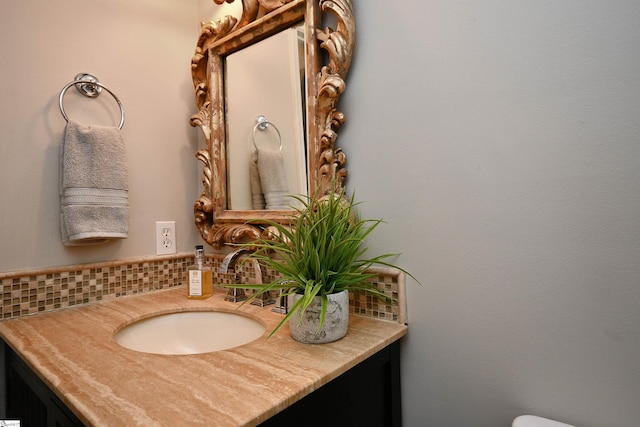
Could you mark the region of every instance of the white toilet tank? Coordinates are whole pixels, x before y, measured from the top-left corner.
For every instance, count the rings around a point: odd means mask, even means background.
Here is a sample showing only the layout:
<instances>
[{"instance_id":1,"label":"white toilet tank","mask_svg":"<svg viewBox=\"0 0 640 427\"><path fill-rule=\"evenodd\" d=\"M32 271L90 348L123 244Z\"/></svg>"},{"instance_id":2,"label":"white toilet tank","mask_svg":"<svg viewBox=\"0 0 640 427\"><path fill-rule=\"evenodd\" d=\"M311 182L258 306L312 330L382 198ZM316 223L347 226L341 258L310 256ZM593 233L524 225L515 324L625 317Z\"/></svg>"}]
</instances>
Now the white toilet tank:
<instances>
[{"instance_id":1,"label":"white toilet tank","mask_svg":"<svg viewBox=\"0 0 640 427\"><path fill-rule=\"evenodd\" d=\"M530 415L524 415L516 418L512 423L512 427L576 427L571 425L564 423Z\"/></svg>"}]
</instances>

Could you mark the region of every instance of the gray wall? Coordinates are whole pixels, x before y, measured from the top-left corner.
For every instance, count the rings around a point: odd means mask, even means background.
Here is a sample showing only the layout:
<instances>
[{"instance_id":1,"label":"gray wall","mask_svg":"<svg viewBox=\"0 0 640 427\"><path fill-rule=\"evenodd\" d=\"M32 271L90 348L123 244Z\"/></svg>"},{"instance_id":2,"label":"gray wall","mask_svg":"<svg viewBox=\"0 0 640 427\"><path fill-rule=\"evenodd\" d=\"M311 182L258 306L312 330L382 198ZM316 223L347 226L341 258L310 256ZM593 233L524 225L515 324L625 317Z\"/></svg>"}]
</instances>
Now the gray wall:
<instances>
[{"instance_id":1,"label":"gray wall","mask_svg":"<svg viewBox=\"0 0 640 427\"><path fill-rule=\"evenodd\" d=\"M403 346L404 424L409 427L508 426L516 415L530 412L587 427L634 427L640 390L640 232L640 121L640 26L640 4L632 1L458 1L392 2L377 0L355 0L358 30L357 51L341 107L347 118L338 142L349 155L349 187L355 190L365 216L387 219L370 241L373 252L403 252L396 261L419 277L423 286L409 283L410 332ZM0 216L3 238L0 242L0 271L154 254L153 222L177 219L179 251L188 251L198 240L192 222L192 204L200 189L196 131L186 124L194 109L189 67L204 1L116 1L102 2L26 0L2 2L0 56L2 63L0 133ZM119 94L128 112L125 135L132 164L132 230L129 240L94 249L72 250L62 247L58 233L57 150L65 123L56 107L58 90L79 71L95 72Z\"/></svg>"},{"instance_id":2,"label":"gray wall","mask_svg":"<svg viewBox=\"0 0 640 427\"><path fill-rule=\"evenodd\" d=\"M530 412L587 427L637 427L640 396L640 98L640 3L631 1L435 1L416 2L355 1L359 41L342 108L348 117L338 140L350 157L350 184L368 217L384 217L388 222L370 242L380 252L404 252L396 261L414 273L424 285L409 284L409 335L403 348L403 389L405 426L508 426L516 415Z\"/></svg>"},{"instance_id":3,"label":"gray wall","mask_svg":"<svg viewBox=\"0 0 640 427\"><path fill-rule=\"evenodd\" d=\"M117 0L101 1L61 0L53 2L41 0L5 1L0 2L0 62L1 66L0 99L0 222L2 229L0 244L0 271L72 264L155 254L155 220L176 220L178 252L192 251L197 235L193 222L193 203L199 191L198 162L193 156L198 146L198 131L188 125L189 119L196 109L190 73L190 61L194 51L199 26L196 3L171 0ZM66 248L61 242L59 226L58 165L59 150L66 122L58 109L58 96L62 88L80 72L93 73L122 100L127 115L123 130L129 169L130 232L128 239L94 247ZM116 125L120 118L116 102L107 93L94 100L81 97L72 87L64 97L65 110L71 118L89 124Z\"/></svg>"}]
</instances>

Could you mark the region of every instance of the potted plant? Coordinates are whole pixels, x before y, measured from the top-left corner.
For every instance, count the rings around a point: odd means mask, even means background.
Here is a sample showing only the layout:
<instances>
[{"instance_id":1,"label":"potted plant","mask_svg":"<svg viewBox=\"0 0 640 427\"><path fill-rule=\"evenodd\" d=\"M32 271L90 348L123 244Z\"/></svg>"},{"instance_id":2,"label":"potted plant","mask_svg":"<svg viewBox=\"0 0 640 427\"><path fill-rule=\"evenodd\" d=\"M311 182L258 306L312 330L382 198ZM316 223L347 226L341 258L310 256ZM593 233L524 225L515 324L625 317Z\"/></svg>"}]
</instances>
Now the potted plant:
<instances>
[{"instance_id":1,"label":"potted plant","mask_svg":"<svg viewBox=\"0 0 640 427\"><path fill-rule=\"evenodd\" d=\"M375 264L396 268L414 277L403 269L384 261L396 254L385 254L370 258L364 256L367 250L363 245L366 238L383 220L360 219L357 214L354 196L348 198L343 195L335 194L319 198L303 196L294 196L300 203L291 226L269 221L262 237L257 240L240 245L251 249L252 253L247 257L256 259L281 275L276 280L266 284L234 286L255 290L247 301L267 292L280 291L282 297L289 297L289 312L270 334L277 332L288 321L292 337L300 342L323 343L338 340L346 334L348 322L348 290L364 291L384 299L389 298L366 279L374 276L366 271Z\"/></svg>"}]
</instances>

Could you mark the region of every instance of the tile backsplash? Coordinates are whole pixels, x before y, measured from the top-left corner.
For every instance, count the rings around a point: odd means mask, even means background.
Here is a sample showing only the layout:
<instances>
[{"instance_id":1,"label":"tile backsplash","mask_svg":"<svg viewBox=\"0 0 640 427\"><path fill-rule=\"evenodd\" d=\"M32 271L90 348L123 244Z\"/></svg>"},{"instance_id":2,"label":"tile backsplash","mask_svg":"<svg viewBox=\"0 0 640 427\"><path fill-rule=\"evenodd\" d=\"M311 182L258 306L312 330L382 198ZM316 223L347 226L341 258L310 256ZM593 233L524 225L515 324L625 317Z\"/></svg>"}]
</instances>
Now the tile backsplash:
<instances>
[{"instance_id":1,"label":"tile backsplash","mask_svg":"<svg viewBox=\"0 0 640 427\"><path fill-rule=\"evenodd\" d=\"M190 254L180 256L133 259L60 267L30 271L21 271L9 273L0 273L0 293L2 297L1 318L6 319L83 304L177 286L182 284L185 276L186 268L194 260Z\"/></svg>"},{"instance_id":2,"label":"tile backsplash","mask_svg":"<svg viewBox=\"0 0 640 427\"><path fill-rule=\"evenodd\" d=\"M111 299L123 296L145 293L182 285L186 282L187 268L193 261L193 254L179 254L169 256L147 257L87 264L10 272L0 272L1 317L2 320ZM397 322L406 323L406 306L404 274L393 269L372 269L374 276L369 280L393 300L381 300L368 294L357 292L350 292L350 313ZM208 254L205 261L213 268L215 284L227 284L233 279L233 275L222 275L218 273L224 254ZM244 267L239 273L244 282L251 281L254 272ZM265 283L275 277L273 272L266 271L264 279Z\"/></svg>"}]
</instances>

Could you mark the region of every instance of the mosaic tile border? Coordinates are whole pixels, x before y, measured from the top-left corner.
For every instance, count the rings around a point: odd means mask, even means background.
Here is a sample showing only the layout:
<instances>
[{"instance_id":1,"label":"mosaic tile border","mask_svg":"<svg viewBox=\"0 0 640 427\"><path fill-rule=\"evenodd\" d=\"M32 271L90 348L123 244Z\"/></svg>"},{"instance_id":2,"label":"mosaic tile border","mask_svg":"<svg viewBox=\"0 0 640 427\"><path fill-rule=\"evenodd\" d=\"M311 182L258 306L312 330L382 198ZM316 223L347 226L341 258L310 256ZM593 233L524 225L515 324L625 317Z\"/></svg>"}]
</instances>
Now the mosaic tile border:
<instances>
[{"instance_id":1,"label":"mosaic tile border","mask_svg":"<svg viewBox=\"0 0 640 427\"><path fill-rule=\"evenodd\" d=\"M193 254L179 254L162 257L147 257L87 264L10 272L0 272L0 320L8 319L126 296L156 291L182 285L186 282L187 267L193 263ZM350 292L350 313L403 323L407 323L405 288L405 274L397 270L385 268L376 268L369 270L375 275L369 280L393 300L382 300L364 292ZM205 262L213 268L215 284L231 283L234 279L234 274L222 275L218 272L225 254L207 254ZM255 283L255 272L248 264L244 264L239 273L245 283ZM276 275L271 271L267 271L262 279L266 283L275 279Z\"/></svg>"},{"instance_id":2,"label":"mosaic tile border","mask_svg":"<svg viewBox=\"0 0 640 427\"><path fill-rule=\"evenodd\" d=\"M387 296L387 299L381 299L369 293L361 291L355 292L350 292L349 299L349 303L350 313L364 316L377 318L383 320L398 322L404 324L408 324L406 297L406 274L398 270L390 268L372 268L367 271L375 275L368 280Z\"/></svg>"},{"instance_id":3,"label":"mosaic tile border","mask_svg":"<svg viewBox=\"0 0 640 427\"><path fill-rule=\"evenodd\" d=\"M115 298L122 296L143 293L181 285L186 274L186 267L193 262L193 256L185 254L180 256L149 258L143 258L59 267L30 271L21 271L9 273L0 273L1 318L6 319Z\"/></svg>"}]
</instances>

